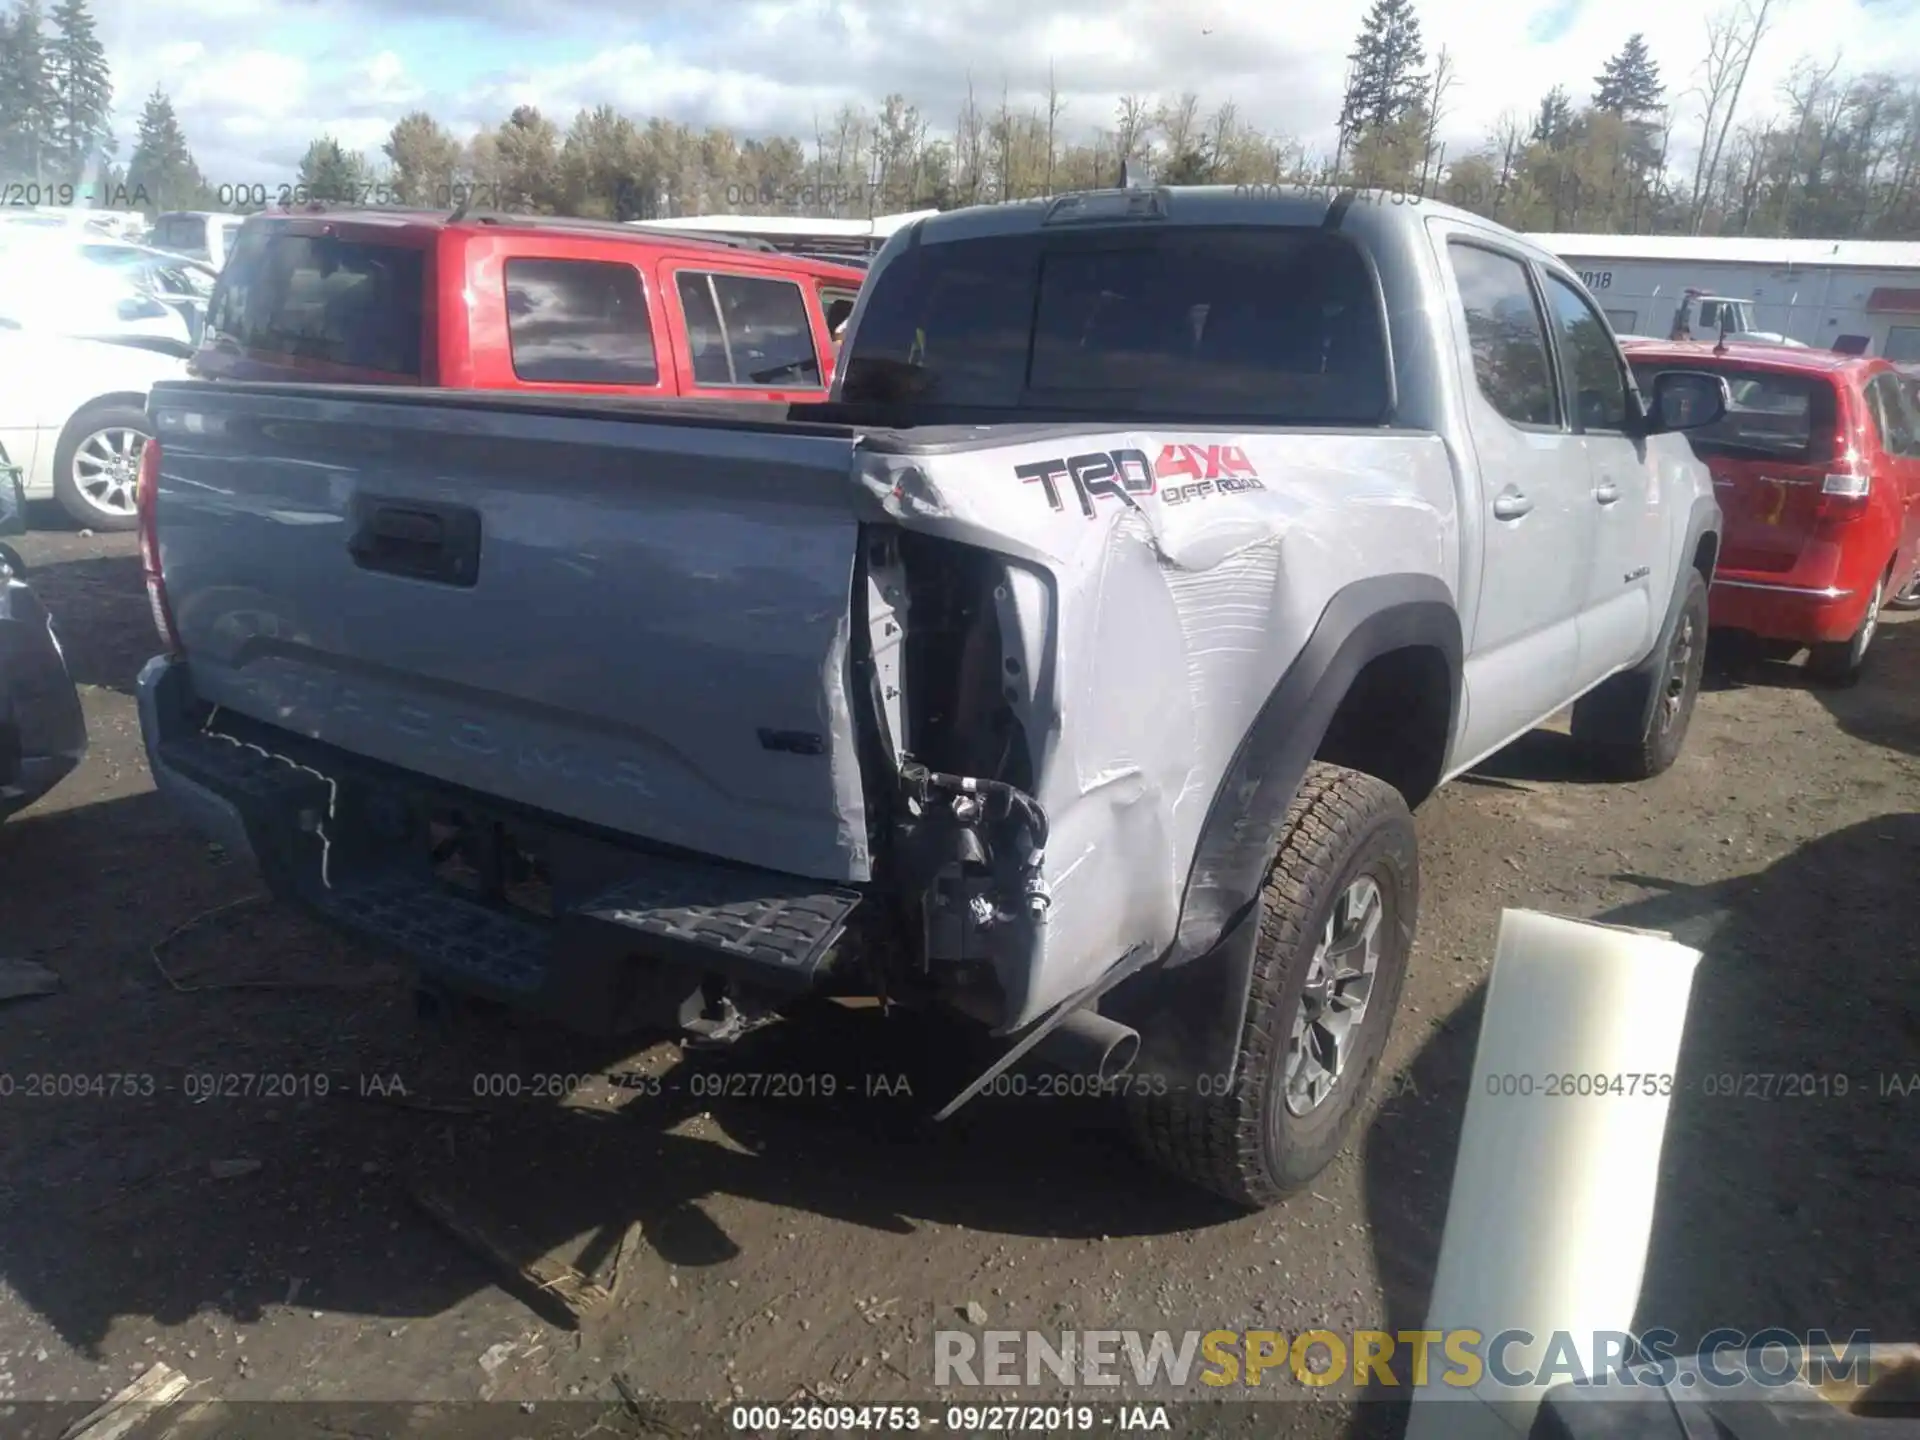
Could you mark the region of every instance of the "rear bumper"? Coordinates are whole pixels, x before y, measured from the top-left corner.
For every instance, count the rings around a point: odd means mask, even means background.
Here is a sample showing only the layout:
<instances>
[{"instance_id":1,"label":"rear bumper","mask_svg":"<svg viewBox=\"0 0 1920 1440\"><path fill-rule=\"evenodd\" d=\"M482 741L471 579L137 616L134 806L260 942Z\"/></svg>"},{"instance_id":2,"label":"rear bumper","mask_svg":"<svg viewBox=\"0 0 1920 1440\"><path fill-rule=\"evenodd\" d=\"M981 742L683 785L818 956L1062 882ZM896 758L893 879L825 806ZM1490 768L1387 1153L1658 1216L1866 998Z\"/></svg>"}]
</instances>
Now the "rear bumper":
<instances>
[{"instance_id":1,"label":"rear bumper","mask_svg":"<svg viewBox=\"0 0 1920 1440\"><path fill-rule=\"evenodd\" d=\"M0 820L40 799L78 766L87 750L86 725L80 702L48 615L29 587L0 563Z\"/></svg>"},{"instance_id":2,"label":"rear bumper","mask_svg":"<svg viewBox=\"0 0 1920 1440\"><path fill-rule=\"evenodd\" d=\"M1710 625L1715 628L1745 631L1766 638L1808 644L1847 640L1858 630L1864 618L1869 597L1867 592L1842 583L1792 583L1784 576L1723 570L1716 572L1710 593Z\"/></svg>"},{"instance_id":3,"label":"rear bumper","mask_svg":"<svg viewBox=\"0 0 1920 1440\"><path fill-rule=\"evenodd\" d=\"M862 894L783 874L635 847L549 815L517 810L233 716L214 717L193 692L189 662L160 656L144 667L137 687L143 735L156 787L193 825L256 863L271 890L361 937L400 950L433 983L537 1012L577 1030L609 1034L645 1024L688 1025L703 1010L703 980L718 976L772 996L815 991L848 956L847 930ZM412 818L417 805L453 804L540 845L550 873L551 908L543 915L456 889L437 876Z\"/></svg>"}]
</instances>

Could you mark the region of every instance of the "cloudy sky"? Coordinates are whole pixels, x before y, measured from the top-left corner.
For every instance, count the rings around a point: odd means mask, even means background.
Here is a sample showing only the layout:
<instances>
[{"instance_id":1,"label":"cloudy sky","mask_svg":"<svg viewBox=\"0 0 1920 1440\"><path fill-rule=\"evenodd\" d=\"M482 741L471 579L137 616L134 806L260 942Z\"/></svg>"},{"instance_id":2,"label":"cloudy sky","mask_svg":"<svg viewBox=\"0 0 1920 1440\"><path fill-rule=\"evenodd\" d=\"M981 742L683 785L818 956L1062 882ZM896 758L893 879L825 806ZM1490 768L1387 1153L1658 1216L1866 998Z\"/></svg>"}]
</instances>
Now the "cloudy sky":
<instances>
[{"instance_id":1,"label":"cloudy sky","mask_svg":"<svg viewBox=\"0 0 1920 1440\"><path fill-rule=\"evenodd\" d=\"M158 83L172 95L201 166L215 184L287 181L308 141L323 131L372 154L398 115L422 107L463 134L497 122L515 103L534 103L564 124L579 108L606 100L633 114L728 125L746 133L810 133L815 116L898 89L940 123L955 114L968 79L995 99L1004 81L1016 102L1044 93L1049 57L1068 101L1067 124L1087 128L1110 123L1117 94L1197 92L1209 106L1230 98L1251 122L1329 150L1344 61L1366 5L1360 0L1305 5L1296 0L717 0L294 0L94 0L114 68L123 146L129 146L142 98ZM1456 154L1476 143L1505 109L1527 110L1556 82L1584 98L1603 60L1631 31L1643 31L1674 92L1697 84L1708 17L1724 0L1417 0L1429 53L1446 44L1461 76L1445 129ZM1920 0L1773 0L1780 17L1757 57L1742 114L1775 104L1777 85L1800 55L1843 56L1845 69L1895 68L1920 77Z\"/></svg>"}]
</instances>

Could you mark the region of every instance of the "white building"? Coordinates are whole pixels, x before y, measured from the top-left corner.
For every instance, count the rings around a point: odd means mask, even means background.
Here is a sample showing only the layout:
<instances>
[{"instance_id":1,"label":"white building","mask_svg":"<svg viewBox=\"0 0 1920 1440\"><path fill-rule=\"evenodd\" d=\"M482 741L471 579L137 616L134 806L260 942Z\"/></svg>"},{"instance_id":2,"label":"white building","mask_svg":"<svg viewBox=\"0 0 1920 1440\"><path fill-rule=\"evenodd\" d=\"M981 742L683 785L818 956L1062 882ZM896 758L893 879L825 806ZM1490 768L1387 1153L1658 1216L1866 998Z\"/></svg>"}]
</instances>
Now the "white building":
<instances>
[{"instance_id":1,"label":"white building","mask_svg":"<svg viewBox=\"0 0 1920 1440\"><path fill-rule=\"evenodd\" d=\"M1757 330L1779 332L1814 346L1858 351L1907 362L1920 361L1920 242L1557 234L1537 234L1527 237L1577 269L1618 332L1665 338L1686 290L1753 303Z\"/></svg>"}]
</instances>

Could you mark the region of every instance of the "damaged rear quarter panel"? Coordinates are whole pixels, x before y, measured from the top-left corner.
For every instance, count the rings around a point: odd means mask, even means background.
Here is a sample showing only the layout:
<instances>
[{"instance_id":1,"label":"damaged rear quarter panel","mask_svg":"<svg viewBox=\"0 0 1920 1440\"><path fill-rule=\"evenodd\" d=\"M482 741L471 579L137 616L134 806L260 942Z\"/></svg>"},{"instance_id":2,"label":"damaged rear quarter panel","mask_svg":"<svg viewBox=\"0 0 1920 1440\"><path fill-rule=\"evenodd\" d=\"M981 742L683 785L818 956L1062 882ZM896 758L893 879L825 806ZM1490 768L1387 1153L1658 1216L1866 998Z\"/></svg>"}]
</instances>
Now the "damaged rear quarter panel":
<instances>
[{"instance_id":1,"label":"damaged rear quarter panel","mask_svg":"<svg viewBox=\"0 0 1920 1440\"><path fill-rule=\"evenodd\" d=\"M1053 897L1045 925L1013 924L997 930L995 966L1009 997L1002 1028L1017 1028L1092 980L1137 945L1158 954L1172 941L1194 847L1218 785L1252 721L1338 588L1375 573L1423 573L1455 588L1459 512L1454 471L1438 437L1409 431L1055 431L1017 443L864 449L859 480L898 525L996 552L1016 569L1038 573L1044 586L1016 585L1023 633L1046 633L1049 652L1032 669L1041 689L1032 699L1038 799L1051 820L1044 875ZM1049 600L1058 620L1050 628L1025 612Z\"/></svg>"}]
</instances>

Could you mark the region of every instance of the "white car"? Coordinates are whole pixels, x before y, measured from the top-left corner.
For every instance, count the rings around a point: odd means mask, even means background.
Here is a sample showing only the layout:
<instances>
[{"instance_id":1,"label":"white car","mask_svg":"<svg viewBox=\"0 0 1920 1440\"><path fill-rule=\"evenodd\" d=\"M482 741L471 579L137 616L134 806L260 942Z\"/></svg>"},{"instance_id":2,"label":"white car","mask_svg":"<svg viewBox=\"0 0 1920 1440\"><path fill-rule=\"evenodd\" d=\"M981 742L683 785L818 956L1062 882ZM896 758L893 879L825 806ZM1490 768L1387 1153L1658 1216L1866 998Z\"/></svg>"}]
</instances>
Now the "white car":
<instances>
[{"instance_id":1,"label":"white car","mask_svg":"<svg viewBox=\"0 0 1920 1440\"><path fill-rule=\"evenodd\" d=\"M86 338L144 338L185 357L194 344L191 297L176 297L173 304L158 291L166 282L159 277L185 263L177 258L94 235L31 230L0 225L0 313L29 329Z\"/></svg>"},{"instance_id":2,"label":"white car","mask_svg":"<svg viewBox=\"0 0 1920 1440\"><path fill-rule=\"evenodd\" d=\"M137 523L135 496L139 462L151 429L145 410L148 389L158 380L185 377L186 360L132 343L74 338L28 327L0 316L0 446L24 472L28 499L54 498L81 524L99 531L131 530Z\"/></svg>"}]
</instances>

